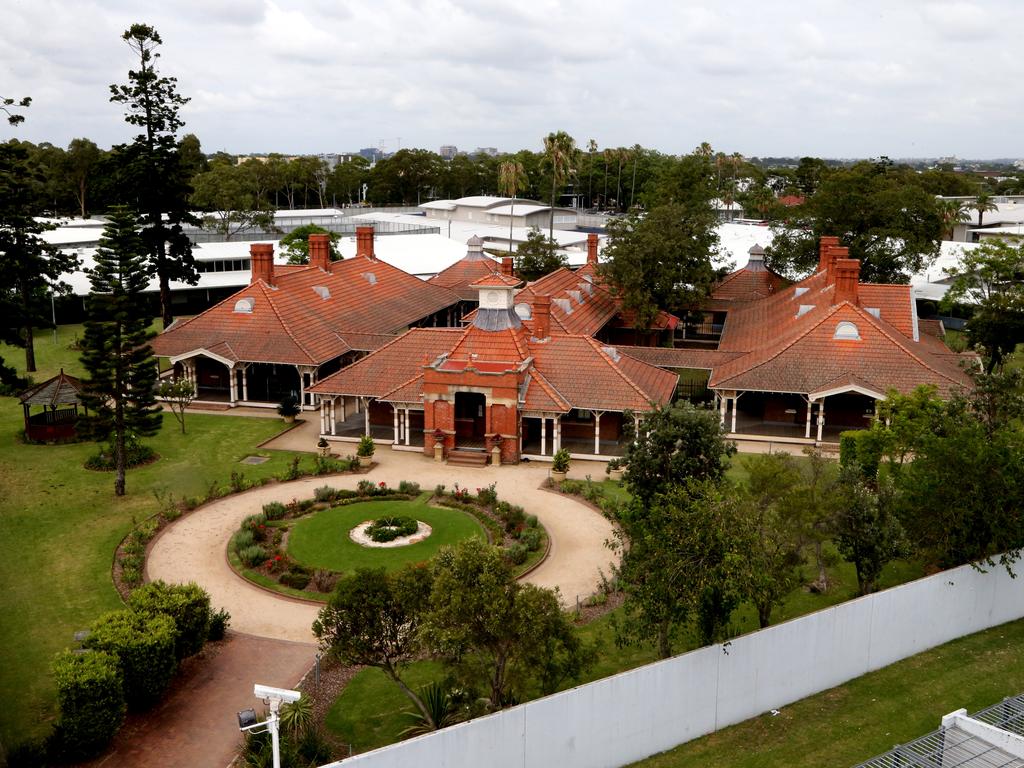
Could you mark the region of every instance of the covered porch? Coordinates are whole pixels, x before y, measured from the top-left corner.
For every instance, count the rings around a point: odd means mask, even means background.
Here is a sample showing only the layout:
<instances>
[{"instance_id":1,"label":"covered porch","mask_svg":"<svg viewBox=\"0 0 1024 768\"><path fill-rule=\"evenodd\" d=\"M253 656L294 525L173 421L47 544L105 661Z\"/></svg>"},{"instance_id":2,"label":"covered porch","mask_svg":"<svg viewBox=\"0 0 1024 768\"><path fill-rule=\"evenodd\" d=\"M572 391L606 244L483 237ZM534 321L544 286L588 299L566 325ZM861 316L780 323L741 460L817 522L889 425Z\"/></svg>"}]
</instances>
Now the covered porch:
<instances>
[{"instance_id":1,"label":"covered porch","mask_svg":"<svg viewBox=\"0 0 1024 768\"><path fill-rule=\"evenodd\" d=\"M625 456L626 445L623 439L623 422L624 414L620 412L575 409L566 413L536 413L524 412L521 421L521 452L524 457L534 459L549 459L557 451L564 448L575 458L611 458Z\"/></svg>"},{"instance_id":2,"label":"covered porch","mask_svg":"<svg viewBox=\"0 0 1024 768\"><path fill-rule=\"evenodd\" d=\"M393 409L390 404L381 402L371 397L354 395L318 395L320 414L320 435L326 439L352 442L357 441L364 435L370 435L375 441L390 442L394 440L393 420L392 415Z\"/></svg>"},{"instance_id":3,"label":"covered porch","mask_svg":"<svg viewBox=\"0 0 1024 768\"><path fill-rule=\"evenodd\" d=\"M740 437L748 439L782 439L809 444L838 443L840 434L846 430L867 428L875 414L875 403L885 396L857 386L808 394L752 391L716 391L715 398L721 421L730 437Z\"/></svg>"},{"instance_id":4,"label":"covered porch","mask_svg":"<svg viewBox=\"0 0 1024 768\"><path fill-rule=\"evenodd\" d=\"M318 367L275 363L237 361L206 350L198 350L170 359L174 377L186 379L192 383L196 392L195 403L242 405L257 407L276 407L286 398L294 398L306 411L315 408L314 396L306 390L318 380Z\"/></svg>"}]
</instances>

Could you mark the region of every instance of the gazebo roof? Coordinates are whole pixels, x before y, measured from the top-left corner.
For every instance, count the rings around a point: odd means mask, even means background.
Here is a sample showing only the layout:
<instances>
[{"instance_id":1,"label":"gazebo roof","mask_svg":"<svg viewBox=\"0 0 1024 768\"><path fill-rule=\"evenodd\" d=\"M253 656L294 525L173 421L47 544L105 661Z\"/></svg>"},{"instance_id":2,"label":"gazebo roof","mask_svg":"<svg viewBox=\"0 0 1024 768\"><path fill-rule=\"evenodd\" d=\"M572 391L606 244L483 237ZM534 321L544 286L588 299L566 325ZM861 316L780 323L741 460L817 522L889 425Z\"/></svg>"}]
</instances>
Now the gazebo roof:
<instances>
[{"instance_id":1,"label":"gazebo roof","mask_svg":"<svg viewBox=\"0 0 1024 768\"><path fill-rule=\"evenodd\" d=\"M73 376L67 375L62 368L58 375L27 390L19 395L19 399L22 405L47 405L52 406L74 404L81 404L80 395L83 388L81 381Z\"/></svg>"}]
</instances>

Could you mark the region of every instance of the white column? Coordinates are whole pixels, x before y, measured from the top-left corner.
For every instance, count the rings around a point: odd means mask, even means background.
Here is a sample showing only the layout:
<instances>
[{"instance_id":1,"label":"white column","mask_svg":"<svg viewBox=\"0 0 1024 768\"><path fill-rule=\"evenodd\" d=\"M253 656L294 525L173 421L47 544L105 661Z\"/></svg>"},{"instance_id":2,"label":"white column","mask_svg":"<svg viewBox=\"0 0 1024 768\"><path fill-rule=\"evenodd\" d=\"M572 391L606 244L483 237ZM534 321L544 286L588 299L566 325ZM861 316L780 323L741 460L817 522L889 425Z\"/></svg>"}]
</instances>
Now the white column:
<instances>
[{"instance_id":1,"label":"white column","mask_svg":"<svg viewBox=\"0 0 1024 768\"><path fill-rule=\"evenodd\" d=\"M726 397L723 394L719 396L720 404L720 422L723 427L726 421L727 401Z\"/></svg>"},{"instance_id":2,"label":"white column","mask_svg":"<svg viewBox=\"0 0 1024 768\"><path fill-rule=\"evenodd\" d=\"M554 450L557 451L561 449L561 416L558 415L553 418L554 438Z\"/></svg>"},{"instance_id":3,"label":"white column","mask_svg":"<svg viewBox=\"0 0 1024 768\"><path fill-rule=\"evenodd\" d=\"M398 405L392 404L393 410L393 427L394 435L393 444L399 445L401 440L400 431L400 425L399 410Z\"/></svg>"},{"instance_id":4,"label":"white column","mask_svg":"<svg viewBox=\"0 0 1024 768\"><path fill-rule=\"evenodd\" d=\"M594 411L595 422L594 443L594 455L600 455L600 420L603 413Z\"/></svg>"},{"instance_id":5,"label":"white column","mask_svg":"<svg viewBox=\"0 0 1024 768\"><path fill-rule=\"evenodd\" d=\"M343 395L341 398L341 421L347 421L346 404L346 397Z\"/></svg>"},{"instance_id":6,"label":"white column","mask_svg":"<svg viewBox=\"0 0 1024 768\"><path fill-rule=\"evenodd\" d=\"M546 424L547 420L546 416L542 415L541 418L541 454L542 456L546 455Z\"/></svg>"},{"instance_id":7,"label":"white column","mask_svg":"<svg viewBox=\"0 0 1024 768\"><path fill-rule=\"evenodd\" d=\"M368 398L361 398L363 402L364 410L364 434L369 435L371 434L370 427L370 422L369 405Z\"/></svg>"},{"instance_id":8,"label":"white column","mask_svg":"<svg viewBox=\"0 0 1024 768\"><path fill-rule=\"evenodd\" d=\"M818 419L817 424L817 442L821 443L823 435L823 429L825 421L825 400L823 397L819 403Z\"/></svg>"},{"instance_id":9,"label":"white column","mask_svg":"<svg viewBox=\"0 0 1024 768\"><path fill-rule=\"evenodd\" d=\"M410 414L410 409L407 407L405 410L405 445L410 447L411 443Z\"/></svg>"},{"instance_id":10,"label":"white column","mask_svg":"<svg viewBox=\"0 0 1024 768\"><path fill-rule=\"evenodd\" d=\"M813 405L813 401L806 397L807 409L806 415L805 436L805 440L810 438L812 410Z\"/></svg>"},{"instance_id":11,"label":"white column","mask_svg":"<svg viewBox=\"0 0 1024 768\"><path fill-rule=\"evenodd\" d=\"M732 399L732 411L731 432L735 434L737 425L737 406L739 395L740 394L736 394Z\"/></svg>"},{"instance_id":12,"label":"white column","mask_svg":"<svg viewBox=\"0 0 1024 768\"><path fill-rule=\"evenodd\" d=\"M336 435L336 406L337 398L333 396L329 402L329 431L331 435Z\"/></svg>"},{"instance_id":13,"label":"white column","mask_svg":"<svg viewBox=\"0 0 1024 768\"><path fill-rule=\"evenodd\" d=\"M248 401L248 374L249 364L243 364L242 369L242 401Z\"/></svg>"},{"instance_id":14,"label":"white column","mask_svg":"<svg viewBox=\"0 0 1024 768\"><path fill-rule=\"evenodd\" d=\"M320 434L326 434L327 430L327 422L329 407L327 400L320 400Z\"/></svg>"},{"instance_id":15,"label":"white column","mask_svg":"<svg viewBox=\"0 0 1024 768\"><path fill-rule=\"evenodd\" d=\"M236 371L234 366L230 366L228 369L229 377L229 401L231 405L234 405L237 399L237 378Z\"/></svg>"},{"instance_id":16,"label":"white column","mask_svg":"<svg viewBox=\"0 0 1024 768\"><path fill-rule=\"evenodd\" d=\"M299 401L300 409L305 409L305 376L302 367L296 366L298 372L300 388L299 389Z\"/></svg>"}]
</instances>

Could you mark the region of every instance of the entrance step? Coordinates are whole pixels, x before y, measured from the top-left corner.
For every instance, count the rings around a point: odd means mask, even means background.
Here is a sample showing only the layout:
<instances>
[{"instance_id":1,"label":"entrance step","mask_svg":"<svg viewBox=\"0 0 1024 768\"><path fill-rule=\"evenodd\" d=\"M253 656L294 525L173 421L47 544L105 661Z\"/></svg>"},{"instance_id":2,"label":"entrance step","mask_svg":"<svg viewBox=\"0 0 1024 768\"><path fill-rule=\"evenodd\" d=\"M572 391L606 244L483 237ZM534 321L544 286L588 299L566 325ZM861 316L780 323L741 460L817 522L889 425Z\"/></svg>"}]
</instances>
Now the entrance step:
<instances>
[{"instance_id":1,"label":"entrance step","mask_svg":"<svg viewBox=\"0 0 1024 768\"><path fill-rule=\"evenodd\" d=\"M488 455L481 451L451 450L448 455L447 463L451 465L483 467L487 465L488 461Z\"/></svg>"},{"instance_id":2,"label":"entrance step","mask_svg":"<svg viewBox=\"0 0 1024 768\"><path fill-rule=\"evenodd\" d=\"M189 406L190 409L212 411L225 411L230 410L231 406L225 403L206 401L193 401Z\"/></svg>"}]
</instances>

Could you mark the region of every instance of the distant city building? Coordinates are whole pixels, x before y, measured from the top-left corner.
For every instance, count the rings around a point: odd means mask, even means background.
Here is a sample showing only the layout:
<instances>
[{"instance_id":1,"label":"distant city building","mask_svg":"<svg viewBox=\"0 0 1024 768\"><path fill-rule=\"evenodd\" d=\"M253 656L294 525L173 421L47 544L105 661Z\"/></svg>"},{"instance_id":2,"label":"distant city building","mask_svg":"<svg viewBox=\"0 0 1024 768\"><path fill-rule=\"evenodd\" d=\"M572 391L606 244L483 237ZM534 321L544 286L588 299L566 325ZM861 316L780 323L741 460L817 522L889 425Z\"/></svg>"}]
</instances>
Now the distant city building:
<instances>
[{"instance_id":1,"label":"distant city building","mask_svg":"<svg viewBox=\"0 0 1024 768\"><path fill-rule=\"evenodd\" d=\"M374 147L375 148L364 148L359 150L358 155L373 163L374 163L384 158L384 154L382 150Z\"/></svg>"},{"instance_id":2,"label":"distant city building","mask_svg":"<svg viewBox=\"0 0 1024 768\"><path fill-rule=\"evenodd\" d=\"M357 153L324 153L317 156L326 164L328 171L332 171L340 164L351 161L354 157L358 156Z\"/></svg>"},{"instance_id":3,"label":"distant city building","mask_svg":"<svg viewBox=\"0 0 1024 768\"><path fill-rule=\"evenodd\" d=\"M452 160L458 153L458 148L454 145L442 145L439 150L439 155L446 160Z\"/></svg>"},{"instance_id":4,"label":"distant city building","mask_svg":"<svg viewBox=\"0 0 1024 768\"><path fill-rule=\"evenodd\" d=\"M494 147L478 147L474 150L474 154L479 155L485 155L495 157L498 155L498 150Z\"/></svg>"}]
</instances>

